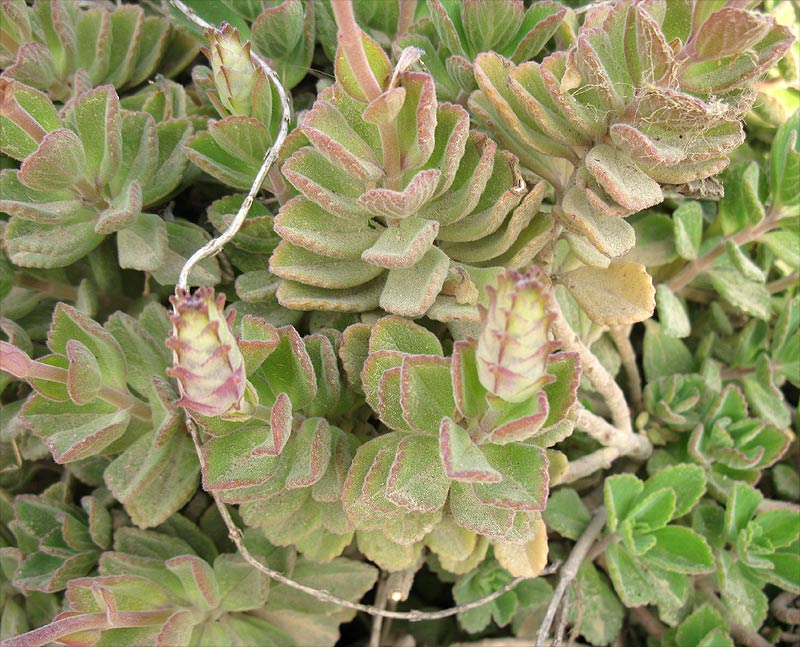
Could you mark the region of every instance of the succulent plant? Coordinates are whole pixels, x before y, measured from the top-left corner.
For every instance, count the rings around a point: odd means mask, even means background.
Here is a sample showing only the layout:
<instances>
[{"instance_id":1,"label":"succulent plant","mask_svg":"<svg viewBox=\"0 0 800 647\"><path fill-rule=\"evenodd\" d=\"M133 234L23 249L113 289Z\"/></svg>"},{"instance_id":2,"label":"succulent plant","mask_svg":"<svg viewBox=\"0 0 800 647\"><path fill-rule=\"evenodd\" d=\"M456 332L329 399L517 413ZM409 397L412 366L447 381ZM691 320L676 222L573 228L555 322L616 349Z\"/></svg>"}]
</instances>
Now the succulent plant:
<instances>
[{"instance_id":1,"label":"succulent plant","mask_svg":"<svg viewBox=\"0 0 800 647\"><path fill-rule=\"evenodd\" d=\"M685 439L680 443L675 442L670 446L672 455L695 461L709 470L709 489L716 496L724 498L737 481L754 484L760 470L777 462L787 449L791 440L790 432L749 416L745 396L739 388L731 384L716 392L701 375L677 375L653 382L645 390L645 408L653 416L658 434L665 434L664 439Z\"/></svg>"},{"instance_id":2,"label":"succulent plant","mask_svg":"<svg viewBox=\"0 0 800 647\"><path fill-rule=\"evenodd\" d=\"M0 171L0 184L3 190L0 208L12 216L4 233L6 253L16 265L45 268L62 267L76 262L97 247L106 236L116 233L119 266L148 271L160 282L175 280L182 261L180 246L204 240L204 232L186 221L165 223L160 216L142 210L164 201L181 183L188 164L180 149L193 130L189 119L171 119L157 124L150 114L121 111L118 96L111 86L101 86L75 97L59 115L51 101L41 92L12 80L1 79L3 113L0 119L4 134L1 151L22 162L20 168ZM213 262L202 269L206 281L213 281L218 270Z\"/></svg>"},{"instance_id":3,"label":"succulent plant","mask_svg":"<svg viewBox=\"0 0 800 647\"><path fill-rule=\"evenodd\" d=\"M551 217L538 211L545 192L543 184L527 192L515 160L482 135L470 130L468 114L459 106L437 103L431 76L393 69L375 43L365 37L364 42L380 83L381 95L368 103L362 88L347 70L344 56L339 54L340 83L322 93L293 136L291 157L281 167L284 175L302 194L283 205L275 221L275 230L282 238L270 261L270 271L284 279L276 294L284 307L362 312L380 307L387 312L415 317L435 307L445 311L446 298L434 305L453 267L505 264L524 266L541 248L552 225Z\"/></svg>"},{"instance_id":4,"label":"succulent plant","mask_svg":"<svg viewBox=\"0 0 800 647\"><path fill-rule=\"evenodd\" d=\"M184 150L188 158L203 170L225 184L241 189L250 189L265 155L277 137L281 118L280 98L277 90L251 52L251 43L242 43L239 31L224 22L219 29L206 30L206 38L210 47L202 49L212 64L212 69L200 66L193 69L193 77L199 89L210 101L220 116L221 120L208 120L206 131L198 133L185 143ZM276 172L272 172L266 183L272 192L282 196L285 183Z\"/></svg>"},{"instance_id":5,"label":"succulent plant","mask_svg":"<svg viewBox=\"0 0 800 647\"><path fill-rule=\"evenodd\" d=\"M491 2L434 0L428 3L429 16L413 25L408 33L396 40L400 47L415 46L425 51L422 60L434 76L439 98L450 101L465 100L469 93L478 88L474 77L473 62L480 52L494 51L518 64L531 60L541 51L562 23L567 12L566 7L550 0L539 0L526 8L522 0L503 0Z\"/></svg>"},{"instance_id":6,"label":"succulent plant","mask_svg":"<svg viewBox=\"0 0 800 647\"><path fill-rule=\"evenodd\" d=\"M140 86L158 72L167 77L175 76L191 62L199 50L199 43L190 35L155 16L147 16L141 7L133 5L118 6L111 12L101 5L90 9L81 8L78 3L61 0L37 0L31 7L21 0L4 0L0 6L0 20L3 24L4 38L0 44L0 64L5 78L11 78L45 92L54 101L65 102L94 87L109 83L119 90Z\"/></svg>"},{"instance_id":7,"label":"succulent plant","mask_svg":"<svg viewBox=\"0 0 800 647\"><path fill-rule=\"evenodd\" d=\"M543 306L548 302L542 286L530 277L509 270L501 276L479 340L462 340L455 343L452 358L444 357L438 339L422 327L392 316L377 321L369 337L368 353L361 372L361 384L367 402L391 431L359 447L344 487L343 505L358 534L359 547L372 559L390 569L404 568L415 560L425 541L434 552L442 546L441 564L455 568L475 550L481 535L488 538L501 565L515 574L533 576L546 565L546 542L541 517L551 477L556 482L566 465L559 453L545 449L572 433L568 414L575 400L579 367L577 357L564 352L555 354L546 334L550 319ZM442 523L451 528L450 534L479 535L454 556L446 541L425 539ZM524 347L536 361L521 366L515 351ZM497 376L513 375L517 379L496 381ZM485 340L491 340L488 361Z\"/></svg>"},{"instance_id":8,"label":"succulent plant","mask_svg":"<svg viewBox=\"0 0 800 647\"><path fill-rule=\"evenodd\" d=\"M572 48L547 56L540 64L532 61L517 65L496 53L482 53L475 60L475 74L480 90L471 96L469 106L500 143L516 154L524 167L549 181L560 195L559 208L554 210L576 255L587 264L603 266L631 249L635 241L634 229L623 218L661 202L667 189L693 196L711 197L721 195L719 184L712 178L729 164L727 155L745 139L740 120L755 98L750 83L784 54L791 41L791 33L771 18L747 11L733 3L683 2L667 20L664 3L624 1L590 10ZM729 39L719 48L718 38L735 26L743 40Z\"/></svg>"}]
</instances>

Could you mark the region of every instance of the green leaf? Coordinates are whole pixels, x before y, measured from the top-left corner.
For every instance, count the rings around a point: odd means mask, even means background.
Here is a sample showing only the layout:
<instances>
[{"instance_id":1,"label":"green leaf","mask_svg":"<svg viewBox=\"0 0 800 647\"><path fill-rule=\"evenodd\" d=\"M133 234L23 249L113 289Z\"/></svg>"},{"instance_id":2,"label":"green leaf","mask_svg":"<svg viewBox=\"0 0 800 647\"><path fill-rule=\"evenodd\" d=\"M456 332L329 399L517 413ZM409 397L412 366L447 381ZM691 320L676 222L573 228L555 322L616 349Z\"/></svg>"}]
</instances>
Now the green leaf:
<instances>
[{"instance_id":1,"label":"green leaf","mask_svg":"<svg viewBox=\"0 0 800 647\"><path fill-rule=\"evenodd\" d=\"M679 626L676 635L677 644L686 645L707 645L707 647L729 645L733 647L733 643L728 636L718 636L718 640L711 642L704 642L714 630L719 630L723 633L727 633L727 625L720 614L708 604L703 604L689 615Z\"/></svg>"},{"instance_id":2,"label":"green leaf","mask_svg":"<svg viewBox=\"0 0 800 647\"><path fill-rule=\"evenodd\" d=\"M764 207L759 195L760 170L756 162L752 162L748 165L736 167L729 174L725 184L726 189L724 198L720 201L718 215L724 235L729 236L734 234L746 227L758 224L764 217Z\"/></svg>"},{"instance_id":3,"label":"green leaf","mask_svg":"<svg viewBox=\"0 0 800 647\"><path fill-rule=\"evenodd\" d=\"M622 474L609 477L605 480L604 489L604 497L608 520L608 532L615 532L619 524L627 517L644 490L644 484L632 474Z\"/></svg>"},{"instance_id":4,"label":"green leaf","mask_svg":"<svg viewBox=\"0 0 800 647\"><path fill-rule=\"evenodd\" d=\"M67 355L68 341L73 340L80 341L96 358L102 374L104 383L123 392L127 392L127 370L125 357L119 345L112 335L96 322L90 319L73 307L60 302L55 309L51 326L48 335L48 346L56 354Z\"/></svg>"},{"instance_id":5,"label":"green leaf","mask_svg":"<svg viewBox=\"0 0 800 647\"><path fill-rule=\"evenodd\" d=\"M411 428L423 433L437 434L444 417L455 417L456 410L450 373L450 359L431 356L405 356L400 371L401 394L400 401L404 418Z\"/></svg>"},{"instance_id":6,"label":"green leaf","mask_svg":"<svg viewBox=\"0 0 800 647\"><path fill-rule=\"evenodd\" d=\"M675 246L680 256L686 260L693 260L697 258L702 240L703 226L703 213L700 203L693 201L682 205L673 212Z\"/></svg>"},{"instance_id":7,"label":"green leaf","mask_svg":"<svg viewBox=\"0 0 800 647\"><path fill-rule=\"evenodd\" d=\"M800 210L796 188L800 180L800 137L798 136L800 115L800 111L795 111L789 118L778 130L773 139L771 154L771 171L770 178L771 192L774 200L781 204L786 215L796 215Z\"/></svg>"},{"instance_id":8,"label":"green leaf","mask_svg":"<svg viewBox=\"0 0 800 647\"><path fill-rule=\"evenodd\" d=\"M741 378L742 384L749 403L755 412L768 423L782 429L790 425L791 419L789 411L782 392L775 384L775 379L769 357L765 354L758 356L755 367L755 373L746 375Z\"/></svg>"},{"instance_id":9,"label":"green leaf","mask_svg":"<svg viewBox=\"0 0 800 647\"><path fill-rule=\"evenodd\" d=\"M647 533L664 527L675 514L676 502L676 495L674 491L668 488L655 490L649 495L641 494L637 502L627 515L624 523L629 524L635 534Z\"/></svg>"},{"instance_id":10,"label":"green leaf","mask_svg":"<svg viewBox=\"0 0 800 647\"><path fill-rule=\"evenodd\" d=\"M643 558L671 572L691 574L697 574L710 572L714 570L715 564L710 548L705 539L689 528L672 525L649 533L657 540L655 546L647 552Z\"/></svg>"},{"instance_id":11,"label":"green leaf","mask_svg":"<svg viewBox=\"0 0 800 647\"><path fill-rule=\"evenodd\" d=\"M279 341L278 345L266 358L260 367L274 399L279 393L286 393L289 397L295 410L299 410L311 403L317 391L317 385L312 362L299 335L294 327L286 326L277 330Z\"/></svg>"},{"instance_id":12,"label":"green leaf","mask_svg":"<svg viewBox=\"0 0 800 647\"><path fill-rule=\"evenodd\" d=\"M687 514L692 510L705 492L706 486L706 477L705 472L700 466L687 464L680 464L664 468L646 481L641 496L646 496L664 488L672 489L676 496L676 505L674 513L671 518L678 518Z\"/></svg>"},{"instance_id":13,"label":"green leaf","mask_svg":"<svg viewBox=\"0 0 800 647\"><path fill-rule=\"evenodd\" d=\"M157 269L163 264L167 249L167 231L163 220L158 215L147 213L139 213L132 224L117 233L118 262L120 267L146 271L152 271Z\"/></svg>"},{"instance_id":14,"label":"green leaf","mask_svg":"<svg viewBox=\"0 0 800 647\"><path fill-rule=\"evenodd\" d=\"M578 632L586 638L591 645L609 645L614 641L622 628L623 616L623 609L618 598L608 584L606 578L589 562L584 562L579 568L577 576L569 590L567 613L567 620L576 624Z\"/></svg>"},{"instance_id":15,"label":"green leaf","mask_svg":"<svg viewBox=\"0 0 800 647\"><path fill-rule=\"evenodd\" d=\"M733 542L741 531L750 521L755 512L757 507L763 499L763 495L756 489L744 483L736 482L732 488L727 503L725 513L725 534L728 541Z\"/></svg>"},{"instance_id":16,"label":"green leaf","mask_svg":"<svg viewBox=\"0 0 800 647\"><path fill-rule=\"evenodd\" d=\"M592 515L576 491L570 488L563 488L555 491L549 498L543 516L548 527L553 529L563 536L577 541L591 520Z\"/></svg>"},{"instance_id":17,"label":"green leaf","mask_svg":"<svg viewBox=\"0 0 800 647\"><path fill-rule=\"evenodd\" d=\"M183 433L172 433L165 442L159 443L156 435L152 433L142 435L108 466L104 473L105 483L116 499L123 504L134 523L141 528L154 527L165 521L187 503L197 490L200 468L192 441Z\"/></svg>"},{"instance_id":18,"label":"green leaf","mask_svg":"<svg viewBox=\"0 0 800 647\"><path fill-rule=\"evenodd\" d=\"M399 445L387 480L386 495L387 499L397 505L416 512L431 512L441 509L446 500L450 484L442 466L437 449L437 439L428 437L411 436L402 440Z\"/></svg>"},{"instance_id":19,"label":"green leaf","mask_svg":"<svg viewBox=\"0 0 800 647\"><path fill-rule=\"evenodd\" d=\"M476 358L476 346L474 342L459 340L454 343L451 368L454 396L459 413L468 418L475 418L481 415L486 409L487 405L486 396L488 392L481 383L478 374Z\"/></svg>"},{"instance_id":20,"label":"green leaf","mask_svg":"<svg viewBox=\"0 0 800 647\"><path fill-rule=\"evenodd\" d=\"M789 231L780 230L766 233L760 236L758 241L766 245L775 255L779 259L785 263L794 270L800 269L800 247L796 244L797 238L796 234Z\"/></svg>"},{"instance_id":21,"label":"green leaf","mask_svg":"<svg viewBox=\"0 0 800 647\"><path fill-rule=\"evenodd\" d=\"M404 318L393 316L380 318L372 327L369 339L369 353L381 350L387 350L416 355L443 355L441 343L433 333L422 326Z\"/></svg>"},{"instance_id":22,"label":"green leaf","mask_svg":"<svg viewBox=\"0 0 800 647\"><path fill-rule=\"evenodd\" d=\"M713 286L726 301L740 309L746 313L767 321L772 313L770 294L766 287L763 283L747 279L730 263L723 259L717 261L709 274Z\"/></svg>"},{"instance_id":23,"label":"green leaf","mask_svg":"<svg viewBox=\"0 0 800 647\"><path fill-rule=\"evenodd\" d=\"M671 337L682 338L688 337L691 332L691 323L685 306L681 299L674 294L667 284L661 283L656 287L656 301L659 320L663 334Z\"/></svg>"},{"instance_id":24,"label":"green leaf","mask_svg":"<svg viewBox=\"0 0 800 647\"><path fill-rule=\"evenodd\" d=\"M611 543L606 550L606 557L609 575L616 591L625 606L630 608L649 604L654 596L652 580L640 567L627 548L620 544Z\"/></svg>"},{"instance_id":25,"label":"green leaf","mask_svg":"<svg viewBox=\"0 0 800 647\"><path fill-rule=\"evenodd\" d=\"M498 482L503 478L498 471L492 468L480 448L475 444L466 430L447 416L442 420L439 438L439 453L445 473L452 480L468 482Z\"/></svg>"},{"instance_id":26,"label":"green leaf","mask_svg":"<svg viewBox=\"0 0 800 647\"><path fill-rule=\"evenodd\" d=\"M643 361L645 377L649 383L659 378L682 373L692 373L695 369L695 362L690 351L683 342L662 332L661 327L654 322L648 321L645 325L645 334L643 348Z\"/></svg>"}]
</instances>

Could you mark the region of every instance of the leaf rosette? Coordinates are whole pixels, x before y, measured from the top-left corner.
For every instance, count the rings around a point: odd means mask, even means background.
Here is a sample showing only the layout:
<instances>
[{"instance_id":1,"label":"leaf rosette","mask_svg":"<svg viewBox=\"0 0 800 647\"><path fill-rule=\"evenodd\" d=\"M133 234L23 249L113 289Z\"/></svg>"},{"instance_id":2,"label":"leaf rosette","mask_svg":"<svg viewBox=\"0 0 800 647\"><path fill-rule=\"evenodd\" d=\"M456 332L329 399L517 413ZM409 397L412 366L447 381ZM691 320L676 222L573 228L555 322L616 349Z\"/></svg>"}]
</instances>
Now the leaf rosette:
<instances>
[{"instance_id":1,"label":"leaf rosette","mask_svg":"<svg viewBox=\"0 0 800 647\"><path fill-rule=\"evenodd\" d=\"M359 549L381 565L392 570L409 567L426 544L439 554L442 566L460 572L486 549L486 538L492 544L500 564L514 573L534 576L546 565L546 535L541 517L551 481L556 481L567 465L562 454L547 448L571 434L572 423L567 416L576 399L579 368L577 357L568 353L552 353L553 345L546 340L550 318L542 308L546 301L539 283L507 271L492 301L505 300L499 307L492 303L481 339L456 341L452 357L445 357L438 339L428 329L394 316L379 320L371 330L360 380L367 402L390 432L360 446L344 486L343 507L358 532ZM536 360L521 364L512 349L506 354L496 348L508 343L508 336L497 335L497 317L506 319L503 330L522 334L517 340ZM491 338L494 352L489 360L481 356L483 339ZM518 297L523 307L498 312ZM456 551L438 534L455 538ZM495 381L497 375L514 375L512 380ZM528 306L535 313L528 319Z\"/></svg>"},{"instance_id":2,"label":"leaf rosette","mask_svg":"<svg viewBox=\"0 0 800 647\"><path fill-rule=\"evenodd\" d=\"M461 106L437 103L432 77L425 74L392 69L386 56L374 42L364 36L365 49L382 91L379 97L368 103L341 52L337 64L337 85L323 91L290 140L291 155L282 166L283 174L301 194L283 205L275 221L275 229L282 239L270 261L270 270L283 279L276 296L282 305L292 308L364 312L378 308L394 314L415 317L427 313L443 289L453 262L470 266L526 265L542 247L552 226L551 216L538 213L545 192L543 183L528 191L515 158L497 147L488 137L469 129L469 116Z\"/></svg>"},{"instance_id":3,"label":"leaf rosette","mask_svg":"<svg viewBox=\"0 0 800 647\"><path fill-rule=\"evenodd\" d=\"M572 48L547 56L541 63L531 61L517 65L496 53L481 53L475 61L475 76L480 89L470 97L469 107L495 137L518 156L523 166L551 182L563 199L556 215L565 228L574 253L585 263L601 267L630 250L635 242L634 230L623 218L661 202L667 189L696 197L719 197L722 187L712 178L729 164L727 155L744 140L741 119L755 98L751 82L782 56L792 40L790 31L767 17L737 7L701 2L683 3L667 17L664 3L625 2L590 10Z\"/></svg>"}]
</instances>

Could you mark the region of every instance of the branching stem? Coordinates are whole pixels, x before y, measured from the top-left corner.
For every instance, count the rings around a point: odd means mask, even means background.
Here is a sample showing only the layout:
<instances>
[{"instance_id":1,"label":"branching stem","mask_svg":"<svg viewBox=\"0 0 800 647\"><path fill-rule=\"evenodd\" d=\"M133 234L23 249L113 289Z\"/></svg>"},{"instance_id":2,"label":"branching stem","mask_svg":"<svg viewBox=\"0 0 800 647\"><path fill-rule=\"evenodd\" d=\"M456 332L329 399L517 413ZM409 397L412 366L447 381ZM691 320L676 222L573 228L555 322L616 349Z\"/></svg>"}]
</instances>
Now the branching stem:
<instances>
[{"instance_id":1,"label":"branching stem","mask_svg":"<svg viewBox=\"0 0 800 647\"><path fill-rule=\"evenodd\" d=\"M606 515L605 508L601 506L573 548L572 551L560 570L559 581L541 624L536 639L535 647L543 647L547 640L557 611L570 583L574 580L584 559L605 525Z\"/></svg>"},{"instance_id":2,"label":"branching stem","mask_svg":"<svg viewBox=\"0 0 800 647\"><path fill-rule=\"evenodd\" d=\"M631 326L611 326L609 332L617 348L628 379L628 383L631 403L634 412L641 410L642 402L642 381L638 366L636 354L631 343L630 338Z\"/></svg>"},{"instance_id":3,"label":"branching stem","mask_svg":"<svg viewBox=\"0 0 800 647\"><path fill-rule=\"evenodd\" d=\"M673 292L677 292L687 285L695 278L709 269L715 260L726 252L726 244L729 239L738 246L755 241L765 233L776 227L782 213L779 208L771 207L768 213L758 224L747 227L730 237L724 237L704 254L687 265L677 274L668 281L667 285Z\"/></svg>"}]
</instances>

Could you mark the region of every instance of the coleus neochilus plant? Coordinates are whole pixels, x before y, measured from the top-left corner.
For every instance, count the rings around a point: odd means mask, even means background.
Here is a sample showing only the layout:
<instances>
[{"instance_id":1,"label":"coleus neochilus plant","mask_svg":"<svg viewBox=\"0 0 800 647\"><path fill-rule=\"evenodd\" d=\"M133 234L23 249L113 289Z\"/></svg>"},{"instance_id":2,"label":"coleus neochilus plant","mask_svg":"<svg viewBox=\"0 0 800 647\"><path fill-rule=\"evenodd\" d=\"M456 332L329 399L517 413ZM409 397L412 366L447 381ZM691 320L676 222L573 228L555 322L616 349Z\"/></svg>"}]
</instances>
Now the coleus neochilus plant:
<instances>
[{"instance_id":1,"label":"coleus neochilus plant","mask_svg":"<svg viewBox=\"0 0 800 647\"><path fill-rule=\"evenodd\" d=\"M0 0L0 237L0 640L3 647L61 644L334 644L356 610L427 624L384 623L382 644L463 642L467 633L547 643L556 617L555 641L568 629L592 645L613 644L623 632L636 642L715 645L795 642L800 487L795 433L800 321L797 247L800 164L791 7L772 0L622 0L589 6L551 0L219 0L124 5ZM452 598L460 606L435 613L382 611L390 601L411 609L448 607ZM362 622L350 625L345 640L367 642ZM352 605L375 584L374 604Z\"/></svg>"}]
</instances>

